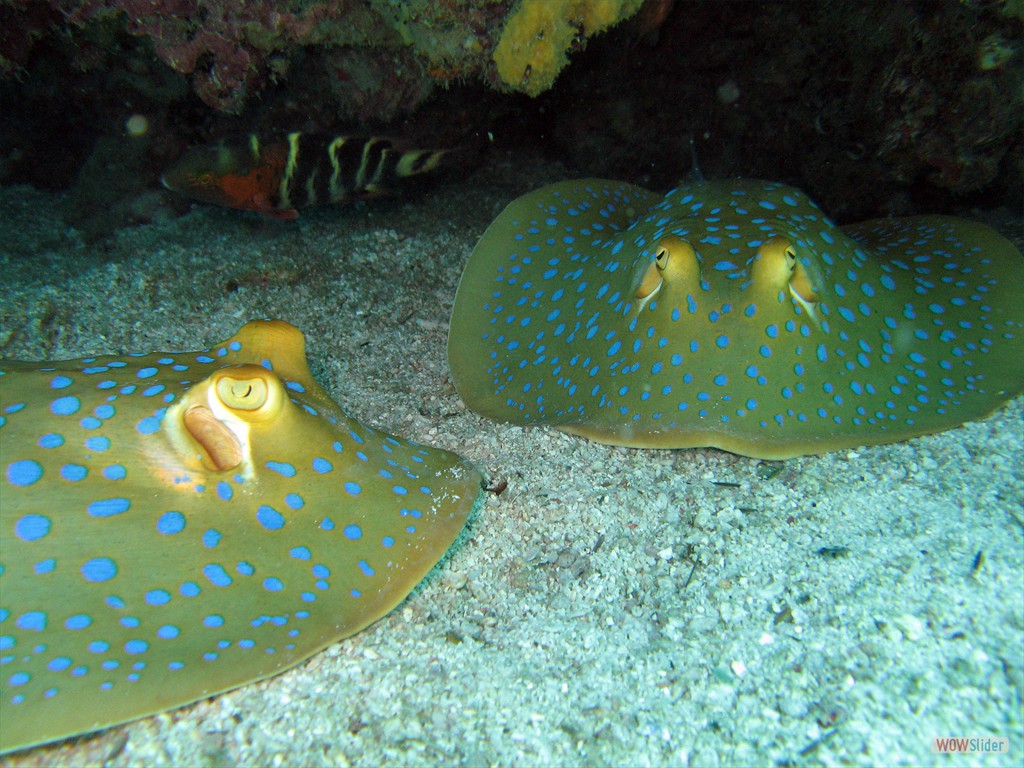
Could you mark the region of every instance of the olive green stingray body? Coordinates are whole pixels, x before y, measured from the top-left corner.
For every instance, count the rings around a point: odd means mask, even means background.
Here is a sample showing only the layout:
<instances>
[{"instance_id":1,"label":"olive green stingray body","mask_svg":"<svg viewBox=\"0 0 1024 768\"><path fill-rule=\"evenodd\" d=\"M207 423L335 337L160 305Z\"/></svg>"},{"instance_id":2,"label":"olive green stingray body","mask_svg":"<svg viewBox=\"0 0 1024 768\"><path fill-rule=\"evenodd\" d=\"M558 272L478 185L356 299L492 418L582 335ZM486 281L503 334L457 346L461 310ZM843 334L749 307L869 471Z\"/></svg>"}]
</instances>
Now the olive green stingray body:
<instances>
[{"instance_id":1,"label":"olive green stingray body","mask_svg":"<svg viewBox=\"0 0 1024 768\"><path fill-rule=\"evenodd\" d=\"M626 183L593 179L553 184L517 199L492 223L472 253L459 285L450 326L449 361L455 387L469 408L491 419L523 425L546 424L602 442L629 446L673 448L711 446L755 457L778 458L898 440L945 429L985 415L1024 388L1024 258L1005 238L979 223L938 216L873 221L837 228L800 190L759 181L709 181L681 187L662 197Z\"/></svg>"},{"instance_id":2,"label":"olive green stingray body","mask_svg":"<svg viewBox=\"0 0 1024 768\"><path fill-rule=\"evenodd\" d=\"M98 357L64 362L0 364L0 442L4 472L0 513L0 752L94 730L173 707L283 671L389 612L424 576L454 541L480 494L480 474L458 455L391 437L348 418L313 380L306 363L302 333L284 322L260 321L247 324L232 338L203 352Z\"/></svg>"}]
</instances>

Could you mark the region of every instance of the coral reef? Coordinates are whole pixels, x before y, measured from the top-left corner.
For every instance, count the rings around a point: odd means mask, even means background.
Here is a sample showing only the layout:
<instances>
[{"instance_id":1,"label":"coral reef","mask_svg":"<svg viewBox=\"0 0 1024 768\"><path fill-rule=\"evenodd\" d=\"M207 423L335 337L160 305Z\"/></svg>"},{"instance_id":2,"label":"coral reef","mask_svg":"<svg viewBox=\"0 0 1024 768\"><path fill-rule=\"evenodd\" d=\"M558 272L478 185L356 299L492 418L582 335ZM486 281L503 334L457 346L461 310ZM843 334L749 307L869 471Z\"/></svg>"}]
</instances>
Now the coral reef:
<instances>
[{"instance_id":1,"label":"coral reef","mask_svg":"<svg viewBox=\"0 0 1024 768\"><path fill-rule=\"evenodd\" d=\"M0 182L77 190L77 215L137 220L137 197L184 148L232 133L304 131L370 131L408 135L435 146L479 146L514 152L531 145L564 164L560 173L625 179L651 188L666 189L688 173L693 138L705 175L767 177L801 186L840 220L1024 202L1020 182L1024 169L1024 0L937 0L925 3L893 3L888 0L737 3L708 0L0 0ZM131 115L145 115L151 127L146 139L119 159L116 149ZM138 176L138 187L101 183L104 175Z\"/></svg>"},{"instance_id":2,"label":"coral reef","mask_svg":"<svg viewBox=\"0 0 1024 768\"><path fill-rule=\"evenodd\" d=\"M567 53L587 38L635 15L645 0L347 0L338 3L327 0L213 0L0 0L5 29L0 35L0 76L9 75L24 65L34 44L49 32L87 39L114 25L146 41L157 58L175 72L189 78L196 94L208 105L223 113L238 114L258 92L287 77L296 62L313 56L340 70L341 80L352 85L333 93L342 111L387 121L399 110L414 107L429 95L433 86L474 78L536 95L549 88L568 61ZM663 19L671 0L648 0L652 6ZM96 61L76 56L78 67L92 67ZM401 91L405 99L392 99L386 91Z\"/></svg>"},{"instance_id":3,"label":"coral reef","mask_svg":"<svg viewBox=\"0 0 1024 768\"><path fill-rule=\"evenodd\" d=\"M188 77L195 92L206 104L223 113L237 114L261 91L287 77L295 61L311 56L337 62L338 67L352 73L367 72L366 82L356 82L353 102L339 101L343 111L367 112L368 102L380 103L382 91L392 89L419 95L413 106L429 94L433 83L445 84L457 78L482 75L489 63L483 53L493 46L486 35L498 28L512 1L454 2L371 0L294 0L288 3L263 0L0 0L3 28L0 32L0 77L9 76L25 65L36 42L54 31L70 39L86 41L115 26L145 41L154 55L176 73ZM85 69L98 63L86 55L73 57L76 66ZM372 115L386 121L394 116L393 110ZM390 77L382 78L380 72L390 69Z\"/></svg>"},{"instance_id":4,"label":"coral reef","mask_svg":"<svg viewBox=\"0 0 1024 768\"><path fill-rule=\"evenodd\" d=\"M84 29L115 15L130 34L147 38L158 58L176 72L190 77L196 94L207 104L221 111L235 114L241 110L252 93L284 72L288 58L303 46L329 42L335 45L357 44L371 46L386 42L386 31L378 31L377 19L365 4L324 2L275 3L270 0L222 0L216 3L198 0L80 0L71 3L61 2L68 23Z\"/></svg>"}]
</instances>

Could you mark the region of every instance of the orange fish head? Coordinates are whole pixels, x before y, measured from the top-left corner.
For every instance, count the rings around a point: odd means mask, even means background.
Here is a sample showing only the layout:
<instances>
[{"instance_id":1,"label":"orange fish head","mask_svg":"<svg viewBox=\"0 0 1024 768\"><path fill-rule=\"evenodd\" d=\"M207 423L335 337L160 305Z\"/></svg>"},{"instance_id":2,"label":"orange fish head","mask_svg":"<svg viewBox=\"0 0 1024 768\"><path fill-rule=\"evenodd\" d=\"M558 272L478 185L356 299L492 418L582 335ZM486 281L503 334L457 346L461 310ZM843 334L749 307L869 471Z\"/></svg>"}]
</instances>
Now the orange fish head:
<instances>
[{"instance_id":1,"label":"orange fish head","mask_svg":"<svg viewBox=\"0 0 1024 768\"><path fill-rule=\"evenodd\" d=\"M221 142L189 151L163 174L162 183L170 190L184 194L202 202L238 209L268 213L274 210L273 200L276 195L282 169L268 163L252 148L242 143Z\"/></svg>"}]
</instances>

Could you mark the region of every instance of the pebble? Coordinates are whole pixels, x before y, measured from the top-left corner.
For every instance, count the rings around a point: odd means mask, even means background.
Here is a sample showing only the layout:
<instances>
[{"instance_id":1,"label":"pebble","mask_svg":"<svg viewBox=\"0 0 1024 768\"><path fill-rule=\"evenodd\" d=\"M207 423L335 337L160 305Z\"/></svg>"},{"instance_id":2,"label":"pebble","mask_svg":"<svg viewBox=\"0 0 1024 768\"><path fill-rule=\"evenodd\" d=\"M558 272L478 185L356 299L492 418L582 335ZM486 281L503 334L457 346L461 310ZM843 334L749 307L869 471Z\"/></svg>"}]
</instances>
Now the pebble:
<instances>
[{"instance_id":1,"label":"pebble","mask_svg":"<svg viewBox=\"0 0 1024 768\"><path fill-rule=\"evenodd\" d=\"M900 630L905 638L911 642L915 642L921 639L926 633L926 626L922 620L910 614L903 614L892 619L893 624Z\"/></svg>"}]
</instances>

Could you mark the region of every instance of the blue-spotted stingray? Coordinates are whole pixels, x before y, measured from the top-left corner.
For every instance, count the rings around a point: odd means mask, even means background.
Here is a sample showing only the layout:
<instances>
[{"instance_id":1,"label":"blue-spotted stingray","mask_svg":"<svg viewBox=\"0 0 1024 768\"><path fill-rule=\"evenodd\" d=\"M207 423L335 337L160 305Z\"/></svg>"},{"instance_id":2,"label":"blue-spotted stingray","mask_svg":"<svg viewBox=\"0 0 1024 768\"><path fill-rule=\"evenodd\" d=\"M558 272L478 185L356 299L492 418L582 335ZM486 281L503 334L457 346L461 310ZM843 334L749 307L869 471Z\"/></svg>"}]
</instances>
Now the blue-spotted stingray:
<instances>
[{"instance_id":1,"label":"blue-spotted stingray","mask_svg":"<svg viewBox=\"0 0 1024 768\"><path fill-rule=\"evenodd\" d=\"M980 223L942 216L885 219L837 228L803 192L780 184L746 180L698 182L660 196L628 183L591 179L553 184L517 199L490 225L470 257L459 285L451 320L448 353L454 385L468 408L491 419L523 425L545 424L604 443L641 447L715 447L747 456L774 459L899 440L947 429L983 416L1024 389L1024 258L1006 239Z\"/></svg>"},{"instance_id":2,"label":"blue-spotted stingray","mask_svg":"<svg viewBox=\"0 0 1024 768\"><path fill-rule=\"evenodd\" d=\"M0 753L99 729L180 705L278 673L388 613L424 577L456 537L481 494L481 476L467 461L452 453L398 439L348 418L314 380L307 365L302 333L279 320L247 323L235 336L202 352L97 357L63 362L0 363L0 442L3 470L0 516Z\"/></svg>"}]
</instances>

